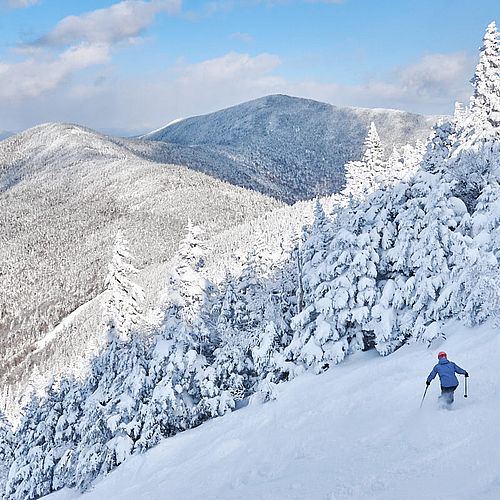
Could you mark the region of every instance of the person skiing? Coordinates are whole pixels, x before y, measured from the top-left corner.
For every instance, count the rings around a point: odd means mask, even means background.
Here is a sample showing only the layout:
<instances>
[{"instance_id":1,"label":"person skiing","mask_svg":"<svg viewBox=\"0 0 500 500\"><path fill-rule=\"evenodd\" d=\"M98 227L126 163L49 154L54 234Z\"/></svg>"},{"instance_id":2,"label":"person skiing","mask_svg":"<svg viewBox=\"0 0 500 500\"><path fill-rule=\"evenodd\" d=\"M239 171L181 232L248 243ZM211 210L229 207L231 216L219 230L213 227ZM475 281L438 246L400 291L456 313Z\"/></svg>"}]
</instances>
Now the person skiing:
<instances>
[{"instance_id":1,"label":"person skiing","mask_svg":"<svg viewBox=\"0 0 500 500\"><path fill-rule=\"evenodd\" d=\"M459 383L455 373L462 374L467 378L469 376L468 372L449 360L448 361L446 352L442 351L438 355L438 363L434 367L427 378L426 385L429 386L432 380L435 378L436 374L439 374L441 386L441 394L440 398L445 406L450 407L454 400L454 391L458 388Z\"/></svg>"}]
</instances>

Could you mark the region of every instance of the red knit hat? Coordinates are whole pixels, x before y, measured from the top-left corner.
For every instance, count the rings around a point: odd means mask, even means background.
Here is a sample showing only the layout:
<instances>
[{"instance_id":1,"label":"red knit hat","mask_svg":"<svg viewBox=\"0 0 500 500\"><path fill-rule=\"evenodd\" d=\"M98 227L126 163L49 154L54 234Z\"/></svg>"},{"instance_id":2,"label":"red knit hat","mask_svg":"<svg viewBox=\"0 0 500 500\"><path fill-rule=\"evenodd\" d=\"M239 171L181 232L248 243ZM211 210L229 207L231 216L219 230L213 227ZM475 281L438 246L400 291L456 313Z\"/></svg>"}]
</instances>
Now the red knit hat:
<instances>
[{"instance_id":1,"label":"red knit hat","mask_svg":"<svg viewBox=\"0 0 500 500\"><path fill-rule=\"evenodd\" d=\"M438 359L445 358L447 358L447 356L446 352L442 351L438 353Z\"/></svg>"}]
</instances>

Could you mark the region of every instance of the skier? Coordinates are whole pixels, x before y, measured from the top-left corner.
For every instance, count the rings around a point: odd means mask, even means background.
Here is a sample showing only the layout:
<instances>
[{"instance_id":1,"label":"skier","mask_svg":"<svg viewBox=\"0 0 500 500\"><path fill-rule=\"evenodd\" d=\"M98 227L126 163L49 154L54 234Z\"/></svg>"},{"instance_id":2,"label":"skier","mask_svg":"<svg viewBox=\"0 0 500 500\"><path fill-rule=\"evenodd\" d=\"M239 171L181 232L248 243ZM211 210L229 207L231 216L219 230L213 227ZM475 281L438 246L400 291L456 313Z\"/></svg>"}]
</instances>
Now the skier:
<instances>
[{"instance_id":1,"label":"skier","mask_svg":"<svg viewBox=\"0 0 500 500\"><path fill-rule=\"evenodd\" d=\"M455 373L462 374L467 378L469 376L467 371L464 370L454 363L448 360L446 352L442 351L438 353L438 363L434 367L427 379L426 384L428 387L437 374L439 375L441 386L441 394L440 399L442 399L444 406L450 408L454 400L454 392L457 388L459 383Z\"/></svg>"}]
</instances>

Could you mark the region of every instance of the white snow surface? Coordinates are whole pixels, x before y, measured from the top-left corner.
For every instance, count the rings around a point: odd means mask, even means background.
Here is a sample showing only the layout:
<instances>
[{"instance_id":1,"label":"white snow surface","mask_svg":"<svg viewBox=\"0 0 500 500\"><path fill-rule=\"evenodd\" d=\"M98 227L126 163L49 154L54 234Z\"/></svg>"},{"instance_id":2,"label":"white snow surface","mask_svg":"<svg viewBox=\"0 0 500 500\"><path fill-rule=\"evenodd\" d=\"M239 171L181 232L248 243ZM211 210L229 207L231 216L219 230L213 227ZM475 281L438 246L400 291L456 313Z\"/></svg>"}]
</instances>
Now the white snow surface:
<instances>
[{"instance_id":1,"label":"white snow surface","mask_svg":"<svg viewBox=\"0 0 500 500\"><path fill-rule=\"evenodd\" d=\"M419 500L426 499L483 500L500 498L500 430L498 426L500 377L496 361L500 356L500 336L496 327L488 326L471 330L452 322L446 327L447 340L436 341L429 347L415 343L404 347L388 357L381 357L373 351L357 354L319 376L306 374L278 387L278 399L264 404L254 403L242 409L167 439L145 454L132 457L83 495L70 490L63 490L47 497L53 500L71 500L83 496L81 500L230 499ZM463 397L463 376L456 392L453 411L441 409L438 403L439 382L433 381L421 410L419 406L425 386L425 379L435 363L437 352L445 349L450 359L469 371L469 399Z\"/></svg>"}]
</instances>

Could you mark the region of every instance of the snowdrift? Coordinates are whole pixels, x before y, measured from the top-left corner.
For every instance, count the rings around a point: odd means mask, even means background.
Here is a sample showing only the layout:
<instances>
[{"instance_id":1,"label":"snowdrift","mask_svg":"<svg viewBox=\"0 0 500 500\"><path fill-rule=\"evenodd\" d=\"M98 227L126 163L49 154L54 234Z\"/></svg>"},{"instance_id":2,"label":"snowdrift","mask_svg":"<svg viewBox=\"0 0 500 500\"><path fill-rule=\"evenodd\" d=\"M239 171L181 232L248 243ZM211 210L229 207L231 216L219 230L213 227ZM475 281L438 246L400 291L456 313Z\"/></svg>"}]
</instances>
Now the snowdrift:
<instances>
[{"instance_id":1,"label":"snowdrift","mask_svg":"<svg viewBox=\"0 0 500 500\"><path fill-rule=\"evenodd\" d=\"M227 499L371 499L387 500L414 499L495 500L500 498L500 458L498 417L500 410L499 392L500 376L495 360L500 358L500 336L493 325L470 330L454 322L446 326L447 340L437 340L429 347L416 343L405 346L390 356L381 357L373 351L356 354L319 376L306 374L280 386L276 400L265 404L254 401L247 407L165 440L146 454L133 456L82 496L82 500ZM437 351L445 349L450 358L469 371L469 399L463 398L463 376L457 391L453 411L441 409L438 404L439 382L433 381L422 409L418 407L425 387L425 378L435 363ZM70 500L81 497L78 492L63 490L45 498L52 500Z\"/></svg>"}]
</instances>

